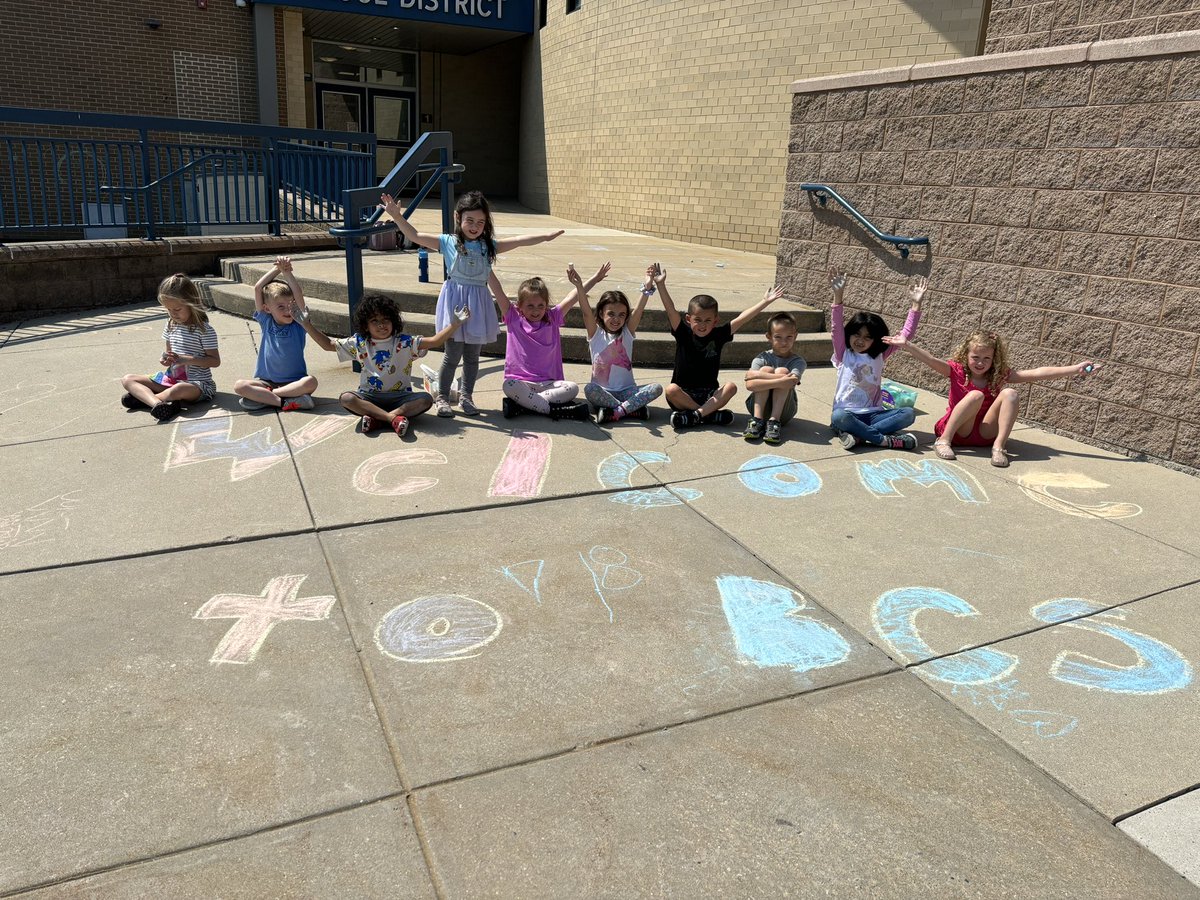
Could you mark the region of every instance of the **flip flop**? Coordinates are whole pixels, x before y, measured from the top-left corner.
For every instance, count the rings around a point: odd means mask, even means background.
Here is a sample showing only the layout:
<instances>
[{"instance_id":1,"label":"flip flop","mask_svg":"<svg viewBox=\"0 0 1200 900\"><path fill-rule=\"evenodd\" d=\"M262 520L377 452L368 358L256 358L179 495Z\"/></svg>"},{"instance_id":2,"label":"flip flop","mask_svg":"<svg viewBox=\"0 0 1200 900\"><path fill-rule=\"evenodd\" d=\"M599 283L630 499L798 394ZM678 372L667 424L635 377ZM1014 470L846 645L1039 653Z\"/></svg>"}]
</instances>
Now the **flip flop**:
<instances>
[{"instance_id":1,"label":"flip flop","mask_svg":"<svg viewBox=\"0 0 1200 900\"><path fill-rule=\"evenodd\" d=\"M991 465L995 467L1002 468L1008 467L1010 463L1007 453L1001 449L993 449L991 457Z\"/></svg>"},{"instance_id":2,"label":"flip flop","mask_svg":"<svg viewBox=\"0 0 1200 900\"><path fill-rule=\"evenodd\" d=\"M952 461L956 459L956 455L949 442L938 440L933 445L935 454L942 460Z\"/></svg>"}]
</instances>

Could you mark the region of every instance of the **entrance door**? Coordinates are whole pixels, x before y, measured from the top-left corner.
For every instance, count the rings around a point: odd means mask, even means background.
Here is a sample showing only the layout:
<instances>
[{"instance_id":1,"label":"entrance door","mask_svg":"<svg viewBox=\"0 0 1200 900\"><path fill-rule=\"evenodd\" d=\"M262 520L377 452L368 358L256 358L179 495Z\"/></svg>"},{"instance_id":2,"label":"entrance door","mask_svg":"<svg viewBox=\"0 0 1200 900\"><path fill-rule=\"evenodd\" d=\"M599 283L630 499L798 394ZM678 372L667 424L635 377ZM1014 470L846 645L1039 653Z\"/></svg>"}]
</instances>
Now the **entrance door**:
<instances>
[{"instance_id":1,"label":"entrance door","mask_svg":"<svg viewBox=\"0 0 1200 900\"><path fill-rule=\"evenodd\" d=\"M414 92L369 86L316 84L315 89L317 128L356 132L373 132L378 140L376 174L380 178L388 173L411 146L415 138L416 114Z\"/></svg>"}]
</instances>

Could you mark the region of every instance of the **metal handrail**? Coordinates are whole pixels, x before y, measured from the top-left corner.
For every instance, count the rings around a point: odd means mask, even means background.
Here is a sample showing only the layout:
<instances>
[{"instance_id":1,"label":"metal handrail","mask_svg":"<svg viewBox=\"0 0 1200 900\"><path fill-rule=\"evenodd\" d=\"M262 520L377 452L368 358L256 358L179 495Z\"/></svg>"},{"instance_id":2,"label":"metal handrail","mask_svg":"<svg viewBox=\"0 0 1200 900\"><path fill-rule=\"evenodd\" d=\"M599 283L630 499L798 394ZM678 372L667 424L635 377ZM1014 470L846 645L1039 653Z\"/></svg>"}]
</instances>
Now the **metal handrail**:
<instances>
[{"instance_id":1,"label":"metal handrail","mask_svg":"<svg viewBox=\"0 0 1200 900\"><path fill-rule=\"evenodd\" d=\"M363 291L362 248L370 235L397 228L393 221L379 222L384 209L378 204L382 194L395 195L419 174L430 173L402 215L407 218L435 187L441 187L442 233L453 232L454 184L459 181L466 167L453 162L453 140L451 132L424 132L378 186L342 191L346 224L329 229L331 234L344 244L346 253L347 289L351 320ZM437 162L427 162L432 154L437 154Z\"/></svg>"},{"instance_id":2,"label":"metal handrail","mask_svg":"<svg viewBox=\"0 0 1200 900\"><path fill-rule=\"evenodd\" d=\"M847 212L876 238L895 245L904 259L908 258L911 246L930 245L929 236L904 236L887 234L883 232L867 219L850 203L828 185L813 183L802 183L801 189L813 194L824 209L829 198L834 199L844 207Z\"/></svg>"}]
</instances>

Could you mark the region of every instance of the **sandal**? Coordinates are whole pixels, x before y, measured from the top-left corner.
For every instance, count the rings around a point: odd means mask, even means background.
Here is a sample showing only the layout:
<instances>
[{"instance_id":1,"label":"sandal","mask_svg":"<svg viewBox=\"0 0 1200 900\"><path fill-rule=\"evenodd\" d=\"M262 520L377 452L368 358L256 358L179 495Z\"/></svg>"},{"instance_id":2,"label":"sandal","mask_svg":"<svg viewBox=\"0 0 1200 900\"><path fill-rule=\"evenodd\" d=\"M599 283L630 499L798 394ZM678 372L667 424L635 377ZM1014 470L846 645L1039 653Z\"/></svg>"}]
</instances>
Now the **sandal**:
<instances>
[{"instance_id":1,"label":"sandal","mask_svg":"<svg viewBox=\"0 0 1200 900\"><path fill-rule=\"evenodd\" d=\"M935 454L942 460L952 461L956 459L956 454L948 441L940 440L936 440L933 445Z\"/></svg>"},{"instance_id":2,"label":"sandal","mask_svg":"<svg viewBox=\"0 0 1200 900\"><path fill-rule=\"evenodd\" d=\"M1005 468L1009 466L1009 458L1005 450L994 448L991 455L991 465L1000 468Z\"/></svg>"}]
</instances>

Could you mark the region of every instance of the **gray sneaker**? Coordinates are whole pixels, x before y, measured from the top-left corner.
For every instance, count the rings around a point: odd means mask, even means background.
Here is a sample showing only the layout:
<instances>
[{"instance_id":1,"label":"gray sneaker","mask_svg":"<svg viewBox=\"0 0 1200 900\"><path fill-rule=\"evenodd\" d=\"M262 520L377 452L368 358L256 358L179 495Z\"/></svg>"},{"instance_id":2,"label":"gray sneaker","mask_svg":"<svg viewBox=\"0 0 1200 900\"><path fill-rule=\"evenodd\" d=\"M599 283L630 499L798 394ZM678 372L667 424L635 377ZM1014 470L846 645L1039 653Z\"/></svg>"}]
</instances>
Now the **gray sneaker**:
<instances>
[{"instance_id":1,"label":"gray sneaker","mask_svg":"<svg viewBox=\"0 0 1200 900\"><path fill-rule=\"evenodd\" d=\"M434 400L434 407L438 417L446 418L453 417L454 413L449 403L444 397L439 395Z\"/></svg>"},{"instance_id":2,"label":"gray sneaker","mask_svg":"<svg viewBox=\"0 0 1200 900\"><path fill-rule=\"evenodd\" d=\"M781 441L781 424L779 420L771 419L765 423L764 442L771 444L779 444Z\"/></svg>"},{"instance_id":3,"label":"gray sneaker","mask_svg":"<svg viewBox=\"0 0 1200 900\"><path fill-rule=\"evenodd\" d=\"M250 411L260 410L266 408L268 405L243 397L239 397L238 402L239 406L244 409Z\"/></svg>"},{"instance_id":4,"label":"gray sneaker","mask_svg":"<svg viewBox=\"0 0 1200 900\"><path fill-rule=\"evenodd\" d=\"M314 408L315 404L311 395L300 395L300 396L284 399L281 407L282 411L310 410Z\"/></svg>"},{"instance_id":5,"label":"gray sneaker","mask_svg":"<svg viewBox=\"0 0 1200 900\"><path fill-rule=\"evenodd\" d=\"M476 416L480 414L478 407L474 403L471 394L461 394L459 404L461 412L467 416Z\"/></svg>"}]
</instances>

